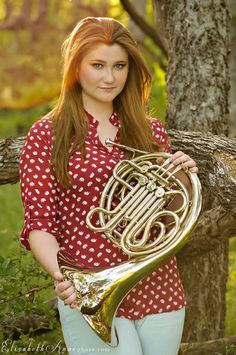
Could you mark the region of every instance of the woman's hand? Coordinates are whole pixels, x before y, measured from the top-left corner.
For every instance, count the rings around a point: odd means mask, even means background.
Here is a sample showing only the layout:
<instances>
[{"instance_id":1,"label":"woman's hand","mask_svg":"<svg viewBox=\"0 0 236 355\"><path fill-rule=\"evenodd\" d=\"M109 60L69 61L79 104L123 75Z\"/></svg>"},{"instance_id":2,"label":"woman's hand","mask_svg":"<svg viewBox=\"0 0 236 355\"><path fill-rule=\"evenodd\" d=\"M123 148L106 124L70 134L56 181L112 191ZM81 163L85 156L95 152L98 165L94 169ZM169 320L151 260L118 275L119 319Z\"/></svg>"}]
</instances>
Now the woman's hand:
<instances>
[{"instance_id":1,"label":"woman's hand","mask_svg":"<svg viewBox=\"0 0 236 355\"><path fill-rule=\"evenodd\" d=\"M58 297L63 301L65 305L70 305L71 308L75 308L76 306L76 291L71 281L64 281L62 273L61 273L58 271L54 273L53 277L56 282L55 281L56 286L55 287L55 291Z\"/></svg>"},{"instance_id":2,"label":"woman's hand","mask_svg":"<svg viewBox=\"0 0 236 355\"><path fill-rule=\"evenodd\" d=\"M175 165L181 165L183 169L184 170L188 170L193 173L197 173L198 172L198 168L196 162L188 155L181 151L177 151L177 152L173 154L171 158L171 162Z\"/></svg>"}]
</instances>

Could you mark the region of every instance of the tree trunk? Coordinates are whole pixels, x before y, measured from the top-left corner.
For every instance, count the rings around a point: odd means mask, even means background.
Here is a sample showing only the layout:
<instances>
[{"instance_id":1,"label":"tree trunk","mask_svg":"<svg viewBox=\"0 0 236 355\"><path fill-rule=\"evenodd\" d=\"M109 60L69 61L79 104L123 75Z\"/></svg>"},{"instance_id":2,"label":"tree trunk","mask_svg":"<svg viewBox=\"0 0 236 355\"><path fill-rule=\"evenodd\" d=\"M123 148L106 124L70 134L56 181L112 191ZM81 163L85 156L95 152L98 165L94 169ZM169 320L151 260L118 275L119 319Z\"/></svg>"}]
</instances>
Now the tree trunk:
<instances>
[{"instance_id":1,"label":"tree trunk","mask_svg":"<svg viewBox=\"0 0 236 355\"><path fill-rule=\"evenodd\" d=\"M157 18L162 18L162 22L165 26L166 41L168 49L169 64L167 74L167 89L169 105L167 115L167 126L178 130L210 132L217 135L227 134L229 116L227 99L229 90L228 59L229 46L228 35L228 26L229 16L225 0L216 0L213 7L211 0L195 1L153 0L156 5ZM218 234L211 245L211 252L199 254L198 250L189 257L185 251L181 252L178 257L180 268L188 302L185 327L183 339L187 342L218 338L224 336L225 306L225 299L228 262L228 238L223 238ZM214 191L214 180L216 176L214 171L204 177L211 180L211 194L205 190L203 214L198 227L198 233L194 233L197 237L204 240L208 235L199 236L199 231L203 233L207 230L211 236L216 230L217 222L222 220L223 216L230 219L235 216L235 210L232 216L227 209L220 212L217 206L221 204L220 198L216 198ZM197 145L192 144L191 149L198 149ZM228 233L236 230L235 226ZM221 154L215 150L214 155ZM223 172L222 181L226 178ZM204 222L209 222L205 227ZM231 206L235 206L235 200ZM214 215L218 211L220 215Z\"/></svg>"},{"instance_id":2,"label":"tree trunk","mask_svg":"<svg viewBox=\"0 0 236 355\"><path fill-rule=\"evenodd\" d=\"M226 0L214 0L214 7L211 0L199 1L177 1L170 0L165 2L166 22L166 31L168 38L168 51L169 63L167 75L167 89L169 106L167 116L167 123L169 127L182 130L186 130L208 132L215 134L227 134L229 113L228 106L229 81L228 68L228 55L229 51L228 28L229 16L226 4Z\"/></svg>"}]
</instances>

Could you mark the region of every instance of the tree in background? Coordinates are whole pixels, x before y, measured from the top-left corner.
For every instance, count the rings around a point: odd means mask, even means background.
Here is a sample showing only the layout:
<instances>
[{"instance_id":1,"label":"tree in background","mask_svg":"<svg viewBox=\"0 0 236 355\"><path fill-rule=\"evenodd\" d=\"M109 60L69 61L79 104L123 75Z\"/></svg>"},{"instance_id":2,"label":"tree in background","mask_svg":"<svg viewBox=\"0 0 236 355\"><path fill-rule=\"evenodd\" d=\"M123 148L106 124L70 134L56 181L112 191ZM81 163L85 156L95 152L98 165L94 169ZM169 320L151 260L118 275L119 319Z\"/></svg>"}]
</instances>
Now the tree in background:
<instances>
[{"instance_id":1,"label":"tree in background","mask_svg":"<svg viewBox=\"0 0 236 355\"><path fill-rule=\"evenodd\" d=\"M218 135L228 133L228 100L229 84L228 61L229 44L228 39L228 29L229 17L226 2L216 0L213 7L211 1L197 2L189 2L184 6L183 2L167 1L156 1L159 16L163 16L168 46L169 65L167 75L167 88L169 104L167 114L167 123L170 128L185 131L200 131L204 133L208 132ZM227 218L227 212L223 207L220 214L218 207L220 203L213 189L204 192L204 205L200 222L195 235L205 237L205 246L193 244L186 254L182 253L180 258L182 274L189 302L184 335L184 339L188 341L217 338L224 336L225 306L225 300L228 264L228 237L233 236L219 229L217 236L215 226L220 224L222 217ZM205 169L203 161L200 165L201 171ZM191 149L194 155L195 146Z\"/></svg>"},{"instance_id":2,"label":"tree in background","mask_svg":"<svg viewBox=\"0 0 236 355\"><path fill-rule=\"evenodd\" d=\"M229 83L228 63L229 43L228 35L229 15L226 1L215 1L213 7L211 1L192 1L154 0L156 15L156 33L152 35L153 40L158 38L161 42L161 46L168 55L169 63L166 76L168 101L167 120L168 127L180 131L197 131L203 134L212 133L219 136L228 134L229 109L228 105ZM204 203L201 218L190 242L178 256L188 301L187 316L184 334L184 341L198 341L218 338L224 336L226 282L228 273L228 238L235 235L236 229L235 215L236 211L235 195L231 200L230 192L225 185L224 196L217 188L216 181L221 174L221 183L227 185L227 175L229 175L229 185L234 185L233 180L236 175L235 164L235 141L233 141L233 150L227 152L214 148L207 152L208 156L212 151L211 163L215 166L209 174L209 161L200 146L201 142L194 141L199 135L185 137L184 132L180 133L182 144L178 141L178 148L186 151L198 161L203 188ZM130 1L120 0L124 7L138 24L150 35L151 30L135 10ZM222 163L227 165L222 170Z\"/></svg>"}]
</instances>

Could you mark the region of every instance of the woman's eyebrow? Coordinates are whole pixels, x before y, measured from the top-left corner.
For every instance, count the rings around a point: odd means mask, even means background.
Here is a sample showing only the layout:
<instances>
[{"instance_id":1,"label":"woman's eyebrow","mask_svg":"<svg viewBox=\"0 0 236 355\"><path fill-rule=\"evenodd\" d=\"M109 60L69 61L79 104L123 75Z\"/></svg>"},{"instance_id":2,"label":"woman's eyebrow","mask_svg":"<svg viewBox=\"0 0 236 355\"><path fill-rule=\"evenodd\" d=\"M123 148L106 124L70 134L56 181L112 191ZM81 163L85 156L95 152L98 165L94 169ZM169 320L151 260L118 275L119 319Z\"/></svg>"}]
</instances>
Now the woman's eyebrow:
<instances>
[{"instance_id":1,"label":"woman's eyebrow","mask_svg":"<svg viewBox=\"0 0 236 355\"><path fill-rule=\"evenodd\" d=\"M93 59L89 60L92 62L96 62L103 63L103 64L108 63L106 61L99 59ZM125 60L121 59L123 60L118 60L113 63L127 63L128 61L129 60Z\"/></svg>"},{"instance_id":2,"label":"woman's eyebrow","mask_svg":"<svg viewBox=\"0 0 236 355\"><path fill-rule=\"evenodd\" d=\"M94 59L96 58L89 60L91 61L103 63L107 63L106 62L100 59Z\"/></svg>"}]
</instances>

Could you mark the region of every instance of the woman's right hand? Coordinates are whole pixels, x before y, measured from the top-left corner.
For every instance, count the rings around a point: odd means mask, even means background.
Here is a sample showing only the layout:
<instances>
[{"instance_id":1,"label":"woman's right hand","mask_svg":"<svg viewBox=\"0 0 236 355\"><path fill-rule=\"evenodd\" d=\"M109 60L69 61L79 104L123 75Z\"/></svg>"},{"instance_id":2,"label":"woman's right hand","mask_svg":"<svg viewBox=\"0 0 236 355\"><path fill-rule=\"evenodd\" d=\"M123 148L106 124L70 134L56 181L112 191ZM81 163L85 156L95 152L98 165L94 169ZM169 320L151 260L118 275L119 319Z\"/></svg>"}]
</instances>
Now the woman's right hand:
<instances>
[{"instance_id":1,"label":"woman's right hand","mask_svg":"<svg viewBox=\"0 0 236 355\"><path fill-rule=\"evenodd\" d=\"M58 271L53 274L54 281L55 280L56 281L55 284L55 291L58 297L63 301L65 305L69 305L71 308L75 308L76 306L76 291L71 281L64 281L63 276L61 272Z\"/></svg>"}]
</instances>

